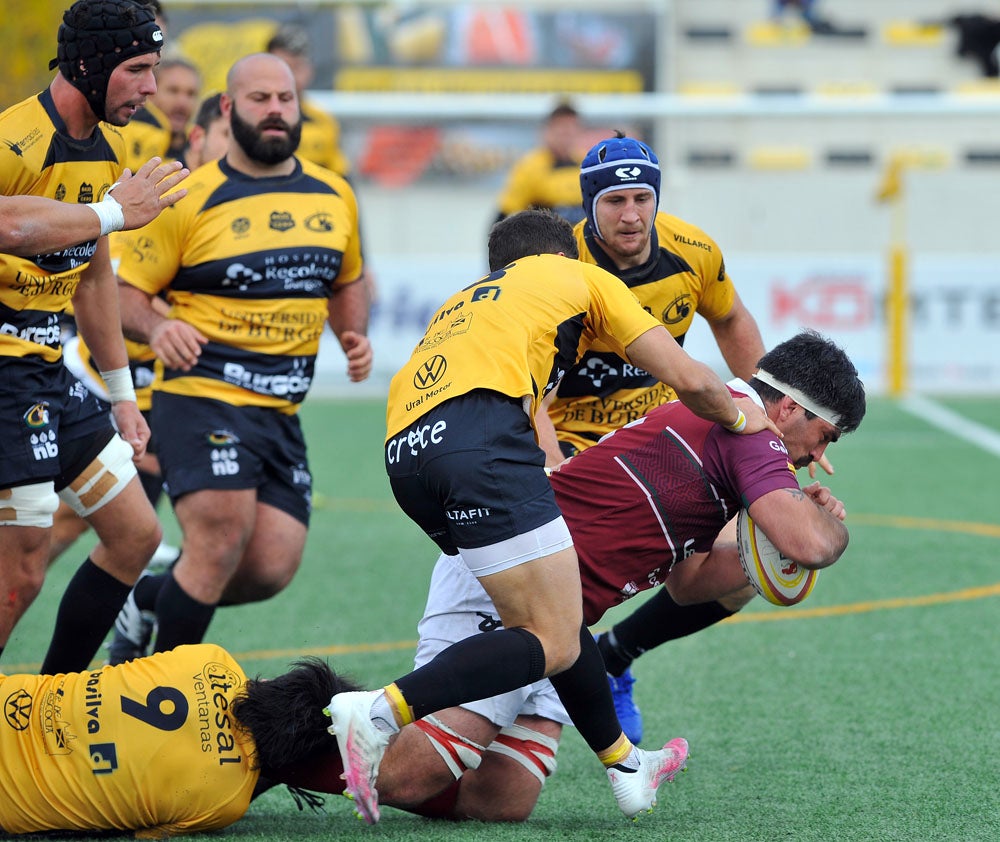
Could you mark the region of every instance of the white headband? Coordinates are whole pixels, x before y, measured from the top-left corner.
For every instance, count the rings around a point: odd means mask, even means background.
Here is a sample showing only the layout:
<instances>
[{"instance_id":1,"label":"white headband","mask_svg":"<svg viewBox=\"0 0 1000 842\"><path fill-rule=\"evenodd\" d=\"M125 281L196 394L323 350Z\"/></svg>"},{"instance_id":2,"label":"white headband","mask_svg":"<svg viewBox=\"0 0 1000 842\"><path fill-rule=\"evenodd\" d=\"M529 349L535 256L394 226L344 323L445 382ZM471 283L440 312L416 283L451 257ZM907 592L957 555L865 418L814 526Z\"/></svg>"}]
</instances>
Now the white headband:
<instances>
[{"instance_id":1,"label":"white headband","mask_svg":"<svg viewBox=\"0 0 1000 842\"><path fill-rule=\"evenodd\" d=\"M830 409L819 404L798 389L782 382L765 370L759 368L753 376L757 379L789 397L806 410L839 429L841 417Z\"/></svg>"}]
</instances>

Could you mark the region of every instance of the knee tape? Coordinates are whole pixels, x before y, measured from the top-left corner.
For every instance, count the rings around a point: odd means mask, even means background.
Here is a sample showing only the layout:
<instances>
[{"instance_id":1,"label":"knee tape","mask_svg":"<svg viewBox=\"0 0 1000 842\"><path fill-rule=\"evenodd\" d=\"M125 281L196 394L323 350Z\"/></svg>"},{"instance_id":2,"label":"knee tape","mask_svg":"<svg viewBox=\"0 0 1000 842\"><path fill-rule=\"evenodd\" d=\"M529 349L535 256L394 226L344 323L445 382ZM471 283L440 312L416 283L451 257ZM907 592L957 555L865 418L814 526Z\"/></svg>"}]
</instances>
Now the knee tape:
<instances>
[{"instance_id":1,"label":"knee tape","mask_svg":"<svg viewBox=\"0 0 1000 842\"><path fill-rule=\"evenodd\" d=\"M115 435L89 465L65 488L59 492L59 497L74 509L79 516L86 517L92 514L114 499L137 473L132 457L132 447L119 436Z\"/></svg>"},{"instance_id":2,"label":"knee tape","mask_svg":"<svg viewBox=\"0 0 1000 842\"><path fill-rule=\"evenodd\" d=\"M452 730L432 715L419 720L414 723L427 737L435 749L442 758L457 781L467 769L477 769L481 762L483 747Z\"/></svg>"},{"instance_id":3,"label":"knee tape","mask_svg":"<svg viewBox=\"0 0 1000 842\"><path fill-rule=\"evenodd\" d=\"M52 480L0 490L0 526L30 526L48 528L53 525L53 515L58 507L58 500Z\"/></svg>"},{"instance_id":4,"label":"knee tape","mask_svg":"<svg viewBox=\"0 0 1000 842\"><path fill-rule=\"evenodd\" d=\"M506 756L521 764L543 784L546 778L555 772L557 767L556 754L559 741L537 731L515 724L502 729L495 739L486 749Z\"/></svg>"}]
</instances>

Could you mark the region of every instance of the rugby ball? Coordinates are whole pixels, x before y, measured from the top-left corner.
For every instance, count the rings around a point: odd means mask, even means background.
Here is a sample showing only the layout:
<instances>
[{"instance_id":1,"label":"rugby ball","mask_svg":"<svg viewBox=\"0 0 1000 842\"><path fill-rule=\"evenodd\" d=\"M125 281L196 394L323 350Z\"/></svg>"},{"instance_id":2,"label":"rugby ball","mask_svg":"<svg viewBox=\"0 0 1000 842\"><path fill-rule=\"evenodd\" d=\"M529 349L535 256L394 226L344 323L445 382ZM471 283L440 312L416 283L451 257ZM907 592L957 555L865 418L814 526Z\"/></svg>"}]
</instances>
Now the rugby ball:
<instances>
[{"instance_id":1,"label":"rugby ball","mask_svg":"<svg viewBox=\"0 0 1000 842\"><path fill-rule=\"evenodd\" d=\"M743 571L757 592L768 601L776 605L787 606L801 602L811 593L818 575L818 570L808 569L784 557L765 534L756 525L746 509L741 509L737 517L737 539L738 555Z\"/></svg>"}]
</instances>

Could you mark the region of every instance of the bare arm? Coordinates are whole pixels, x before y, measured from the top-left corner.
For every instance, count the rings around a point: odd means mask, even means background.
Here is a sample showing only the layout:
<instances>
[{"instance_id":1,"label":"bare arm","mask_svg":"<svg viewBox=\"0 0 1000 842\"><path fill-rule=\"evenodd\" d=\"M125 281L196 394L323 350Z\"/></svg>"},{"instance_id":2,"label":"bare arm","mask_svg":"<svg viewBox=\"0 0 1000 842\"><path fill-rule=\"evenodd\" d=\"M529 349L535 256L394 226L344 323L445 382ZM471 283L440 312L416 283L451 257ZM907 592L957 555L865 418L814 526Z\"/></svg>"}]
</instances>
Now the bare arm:
<instances>
[{"instance_id":1,"label":"bare arm","mask_svg":"<svg viewBox=\"0 0 1000 842\"><path fill-rule=\"evenodd\" d=\"M91 262L83 273L72 300L77 325L101 372L108 372L128 367L128 358L123 340L116 280L110 265L107 238L101 238ZM149 436L149 429L137 406L134 399L112 402L112 411L120 434L133 448L133 459L139 459L144 455Z\"/></svg>"},{"instance_id":2,"label":"bare arm","mask_svg":"<svg viewBox=\"0 0 1000 842\"><path fill-rule=\"evenodd\" d=\"M557 434L553 423L548 413L548 409L555 400L558 390L558 384L541 401L535 417L535 426L539 445L546 455L545 467L550 468L555 467L566 460L559 445Z\"/></svg>"},{"instance_id":3,"label":"bare arm","mask_svg":"<svg viewBox=\"0 0 1000 842\"><path fill-rule=\"evenodd\" d=\"M695 553L674 565L665 583L671 597L680 605L694 605L717 600L747 588L747 579L740 564L735 543L727 541L717 541L709 553Z\"/></svg>"},{"instance_id":4,"label":"bare arm","mask_svg":"<svg viewBox=\"0 0 1000 842\"><path fill-rule=\"evenodd\" d=\"M90 206L59 201L37 196L0 197L0 251L21 256L31 256L56 251L95 239L101 235L101 224L98 216ZM114 199L121 205L125 229L139 228L149 222L164 208L173 204L185 194L184 189L164 197L165 192L178 184L188 174L177 161L158 167L159 158L153 158L133 176L126 172L113 192Z\"/></svg>"},{"instance_id":5,"label":"bare arm","mask_svg":"<svg viewBox=\"0 0 1000 842\"><path fill-rule=\"evenodd\" d=\"M757 499L749 508L751 517L783 555L807 568L815 569L832 565L841 555L849 542L849 533L843 522L845 515L843 504L817 482L804 489L781 489L770 492Z\"/></svg>"},{"instance_id":6,"label":"bare arm","mask_svg":"<svg viewBox=\"0 0 1000 842\"><path fill-rule=\"evenodd\" d=\"M73 204L36 196L10 196L0 198L0 252L27 257L58 250L90 241L100 236L101 226L98 216L87 205Z\"/></svg>"},{"instance_id":7,"label":"bare arm","mask_svg":"<svg viewBox=\"0 0 1000 842\"><path fill-rule=\"evenodd\" d=\"M194 366L207 339L200 331L183 321L169 318L162 312L163 308L155 297L125 282L119 282L122 324L126 335L135 340L147 343L166 367L188 371Z\"/></svg>"},{"instance_id":8,"label":"bare arm","mask_svg":"<svg viewBox=\"0 0 1000 842\"><path fill-rule=\"evenodd\" d=\"M369 287L362 277L350 283L334 287L328 306L328 321L332 330L337 337L347 358L349 379L353 382L360 382L367 378L371 372L373 356L371 345L366 334L370 309Z\"/></svg>"},{"instance_id":9,"label":"bare arm","mask_svg":"<svg viewBox=\"0 0 1000 842\"><path fill-rule=\"evenodd\" d=\"M730 371L737 377L748 379L754 372L761 357L766 353L759 329L755 320L737 294L731 309L723 319L709 323L716 342Z\"/></svg>"},{"instance_id":10,"label":"bare arm","mask_svg":"<svg viewBox=\"0 0 1000 842\"><path fill-rule=\"evenodd\" d=\"M701 417L728 427L738 420L739 410L724 383L708 366L690 357L662 326L649 329L625 348L629 359L675 390L680 400L693 412ZM781 434L762 410L748 401L742 403L747 419L746 427L739 432L747 434L765 429Z\"/></svg>"}]
</instances>

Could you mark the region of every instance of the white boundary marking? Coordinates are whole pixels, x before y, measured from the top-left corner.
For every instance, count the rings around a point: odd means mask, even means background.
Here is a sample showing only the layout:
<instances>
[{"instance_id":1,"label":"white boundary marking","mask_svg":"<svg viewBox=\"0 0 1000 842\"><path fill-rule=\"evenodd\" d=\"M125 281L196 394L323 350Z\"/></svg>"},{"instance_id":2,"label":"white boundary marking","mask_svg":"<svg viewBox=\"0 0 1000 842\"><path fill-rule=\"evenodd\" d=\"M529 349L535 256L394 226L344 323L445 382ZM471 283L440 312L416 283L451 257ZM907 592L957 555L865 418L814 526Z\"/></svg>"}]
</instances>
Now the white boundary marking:
<instances>
[{"instance_id":1,"label":"white boundary marking","mask_svg":"<svg viewBox=\"0 0 1000 842\"><path fill-rule=\"evenodd\" d=\"M899 401L900 408L948 433L963 439L980 448L1000 457L1000 433L964 417L925 397L914 395Z\"/></svg>"}]
</instances>

